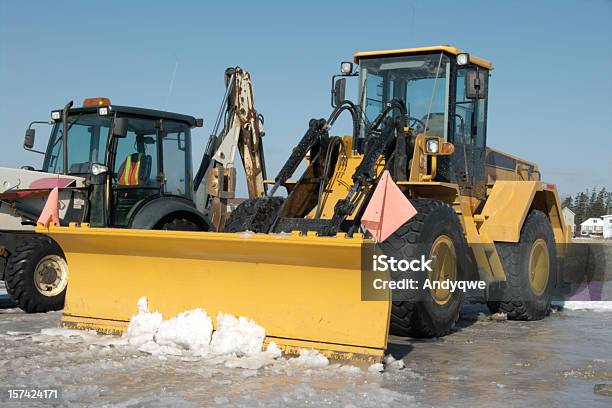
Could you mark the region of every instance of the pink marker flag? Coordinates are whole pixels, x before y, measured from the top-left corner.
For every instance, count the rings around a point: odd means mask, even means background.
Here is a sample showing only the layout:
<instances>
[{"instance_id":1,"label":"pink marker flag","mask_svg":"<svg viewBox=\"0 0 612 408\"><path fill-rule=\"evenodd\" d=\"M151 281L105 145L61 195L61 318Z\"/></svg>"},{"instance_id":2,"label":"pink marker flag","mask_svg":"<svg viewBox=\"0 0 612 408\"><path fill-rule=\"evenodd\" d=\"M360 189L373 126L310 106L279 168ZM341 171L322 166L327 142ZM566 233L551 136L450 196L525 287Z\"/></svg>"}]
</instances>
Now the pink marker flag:
<instances>
[{"instance_id":1,"label":"pink marker flag","mask_svg":"<svg viewBox=\"0 0 612 408\"><path fill-rule=\"evenodd\" d=\"M75 184L75 180L67 178L62 178L58 177L48 177L35 180L30 184L29 189L44 189L48 188L50 189L55 187L64 188L68 187L71 185Z\"/></svg>"},{"instance_id":2,"label":"pink marker flag","mask_svg":"<svg viewBox=\"0 0 612 408\"><path fill-rule=\"evenodd\" d=\"M386 169L381 177L369 203L362 217L361 224L371 232L378 242L383 242L399 228L416 215L417 211L392 179L388 171Z\"/></svg>"},{"instance_id":3,"label":"pink marker flag","mask_svg":"<svg viewBox=\"0 0 612 408\"><path fill-rule=\"evenodd\" d=\"M52 222L59 225L59 206L58 208L59 192L58 187L54 187L51 191L40 216L38 220L37 219L37 224L46 227Z\"/></svg>"}]
</instances>

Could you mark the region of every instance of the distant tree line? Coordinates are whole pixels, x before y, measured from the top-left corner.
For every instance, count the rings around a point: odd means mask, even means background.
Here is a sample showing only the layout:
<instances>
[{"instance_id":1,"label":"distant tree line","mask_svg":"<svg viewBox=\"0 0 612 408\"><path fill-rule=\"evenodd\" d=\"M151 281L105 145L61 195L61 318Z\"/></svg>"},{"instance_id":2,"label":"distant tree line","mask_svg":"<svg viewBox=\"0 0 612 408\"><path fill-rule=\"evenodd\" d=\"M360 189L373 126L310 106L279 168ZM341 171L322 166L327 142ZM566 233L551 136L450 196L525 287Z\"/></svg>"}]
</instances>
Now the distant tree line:
<instances>
[{"instance_id":1,"label":"distant tree line","mask_svg":"<svg viewBox=\"0 0 612 408\"><path fill-rule=\"evenodd\" d=\"M581 223L590 218L597 218L608 214L612 214L612 192L607 192L605 188L601 188L598 192L597 188L593 188L590 193L588 189L583 192L578 193L575 197L568 196L563 200L562 207L567 207L575 213L575 221L576 229L578 230Z\"/></svg>"}]
</instances>

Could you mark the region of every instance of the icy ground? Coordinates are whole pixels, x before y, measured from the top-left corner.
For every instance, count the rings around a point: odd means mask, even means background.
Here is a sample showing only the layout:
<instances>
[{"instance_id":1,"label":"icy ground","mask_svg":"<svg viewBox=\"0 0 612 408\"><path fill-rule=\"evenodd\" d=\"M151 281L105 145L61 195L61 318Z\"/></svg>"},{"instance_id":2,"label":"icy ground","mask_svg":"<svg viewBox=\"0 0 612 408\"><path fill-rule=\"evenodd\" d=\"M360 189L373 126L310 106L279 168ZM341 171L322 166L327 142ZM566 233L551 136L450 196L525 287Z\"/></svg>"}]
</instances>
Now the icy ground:
<instances>
[{"instance_id":1,"label":"icy ground","mask_svg":"<svg viewBox=\"0 0 612 408\"><path fill-rule=\"evenodd\" d=\"M608 407L612 405L612 398L592 393L595 384L612 382L612 313L568 310L554 313L542 322L510 322L498 317L492 319L482 307L466 307L457 332L443 339L427 341L392 337L389 346L390 353L405 363L405 368L398 362L388 365L382 373L326 364L314 353L306 353L301 359L276 358L274 352L255 352L231 335L238 330L258 330L254 325L227 318L227 338L217 341L214 353L212 344L179 334L182 320L164 321L173 328L151 340L146 333L146 324L132 336L122 339L56 329L60 313L28 315L14 308L0 309L0 386L63 386L64 406L174 407L225 406L248 407L445 407L488 407L495 401L495 406L571 406ZM206 333L207 320L196 312L185 317ZM33 406L15 402L14 407Z\"/></svg>"},{"instance_id":2,"label":"icy ground","mask_svg":"<svg viewBox=\"0 0 612 408\"><path fill-rule=\"evenodd\" d=\"M565 309L576 310L581 310L604 311L612 311L612 301L562 301L558 302L553 302L553 304L561 306Z\"/></svg>"}]
</instances>

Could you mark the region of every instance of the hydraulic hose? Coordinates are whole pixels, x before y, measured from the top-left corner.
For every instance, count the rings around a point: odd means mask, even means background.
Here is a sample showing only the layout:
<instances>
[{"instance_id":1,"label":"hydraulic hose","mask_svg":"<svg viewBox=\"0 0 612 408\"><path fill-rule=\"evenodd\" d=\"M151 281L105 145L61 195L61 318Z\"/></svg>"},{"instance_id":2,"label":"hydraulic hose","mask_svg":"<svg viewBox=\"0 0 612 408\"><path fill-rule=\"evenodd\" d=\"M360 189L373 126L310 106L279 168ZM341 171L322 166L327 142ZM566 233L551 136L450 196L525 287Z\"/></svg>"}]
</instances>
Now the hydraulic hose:
<instances>
[{"instance_id":1,"label":"hydraulic hose","mask_svg":"<svg viewBox=\"0 0 612 408\"><path fill-rule=\"evenodd\" d=\"M328 119L328 127L332 127L335 122L343 111L349 111L352 117L353 125L353 141L355 141L359 134L360 128L360 117L358 107L352 102L348 100L345 100L333 110Z\"/></svg>"}]
</instances>

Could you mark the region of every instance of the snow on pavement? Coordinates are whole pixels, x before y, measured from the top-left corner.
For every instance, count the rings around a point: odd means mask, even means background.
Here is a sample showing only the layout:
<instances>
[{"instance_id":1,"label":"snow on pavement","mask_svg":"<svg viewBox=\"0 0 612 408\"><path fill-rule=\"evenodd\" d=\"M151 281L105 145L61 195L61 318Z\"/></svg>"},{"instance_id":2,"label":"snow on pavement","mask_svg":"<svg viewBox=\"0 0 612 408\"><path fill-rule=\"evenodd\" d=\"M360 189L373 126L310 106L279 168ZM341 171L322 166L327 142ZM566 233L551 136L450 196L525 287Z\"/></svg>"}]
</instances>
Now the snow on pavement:
<instances>
[{"instance_id":1,"label":"snow on pavement","mask_svg":"<svg viewBox=\"0 0 612 408\"><path fill-rule=\"evenodd\" d=\"M569 310L581 310L604 311L612 311L612 301L561 301L552 303L556 305Z\"/></svg>"},{"instance_id":2,"label":"snow on pavement","mask_svg":"<svg viewBox=\"0 0 612 408\"><path fill-rule=\"evenodd\" d=\"M29 315L14 309L0 309L0 384L15 386L63 386L63 395L67 406L106 407L180 407L213 406L248 407L313 407L450 406L461 407L488 406L493 399L501 408L516 405L533 406L542 401L549 401L554 405L576 405L583 402L592 407L605 406L610 400L601 401L593 396L593 382L612 376L612 362L607 354L612 340L612 314L578 311L557 312L541 322L501 322L477 318L479 309L460 321L460 330L444 339L418 340L391 338L390 352L399 358L385 357L385 372L379 373L376 366L369 372L353 366L325 364L325 357L306 349L297 358L278 357L280 350L272 345L249 354L249 342L235 341L241 337L225 336L234 347L230 354L216 354L203 342L179 334L188 320L206 335L209 320L203 311L189 311L160 322L153 311L140 307L140 323L123 337L103 336L92 332L57 329L60 312ZM256 334L260 331L247 320L233 317L227 319L228 327ZM493 347L504 348L507 352L496 354L496 364L485 364L487 353ZM157 354L137 350L148 343ZM581 334L583 341L575 342L576 332Z\"/></svg>"},{"instance_id":3,"label":"snow on pavement","mask_svg":"<svg viewBox=\"0 0 612 408\"><path fill-rule=\"evenodd\" d=\"M314 350L303 349L298 357L283 359L279 348L272 342L264 349L265 330L253 321L224 314L217 315L218 331L212 332L212 319L201 308L185 312L165 321L157 312L148 310L145 299L140 300L137 314L132 319L123 337L99 335L95 332L56 328L60 313L48 313L44 315L15 315L15 320L32 316L44 317L48 323L38 331L8 331L0 335L0 346L6 353L0 360L0 383L25 386L64 385L63 399L73 406L243 406L367 406L378 407L383 403L412 406L414 397L381 387L383 374L367 372L353 366L330 365L326 357Z\"/></svg>"},{"instance_id":4,"label":"snow on pavement","mask_svg":"<svg viewBox=\"0 0 612 408\"><path fill-rule=\"evenodd\" d=\"M43 334L0 335L0 346L11 351L11 357L0 360L0 381L4 384L27 386L40 385L52 386L63 385L63 398L72 406L144 406L171 407L194 406L280 407L291 406L342 406L379 407L384 403L410 407L414 397L381 387L382 376L331 366L316 368L297 366L284 359L278 359L272 365L249 367L250 358L228 357L221 365L210 360L168 355L160 360L158 356L138 352L129 347L99 346L90 343L81 336L66 337Z\"/></svg>"}]
</instances>

